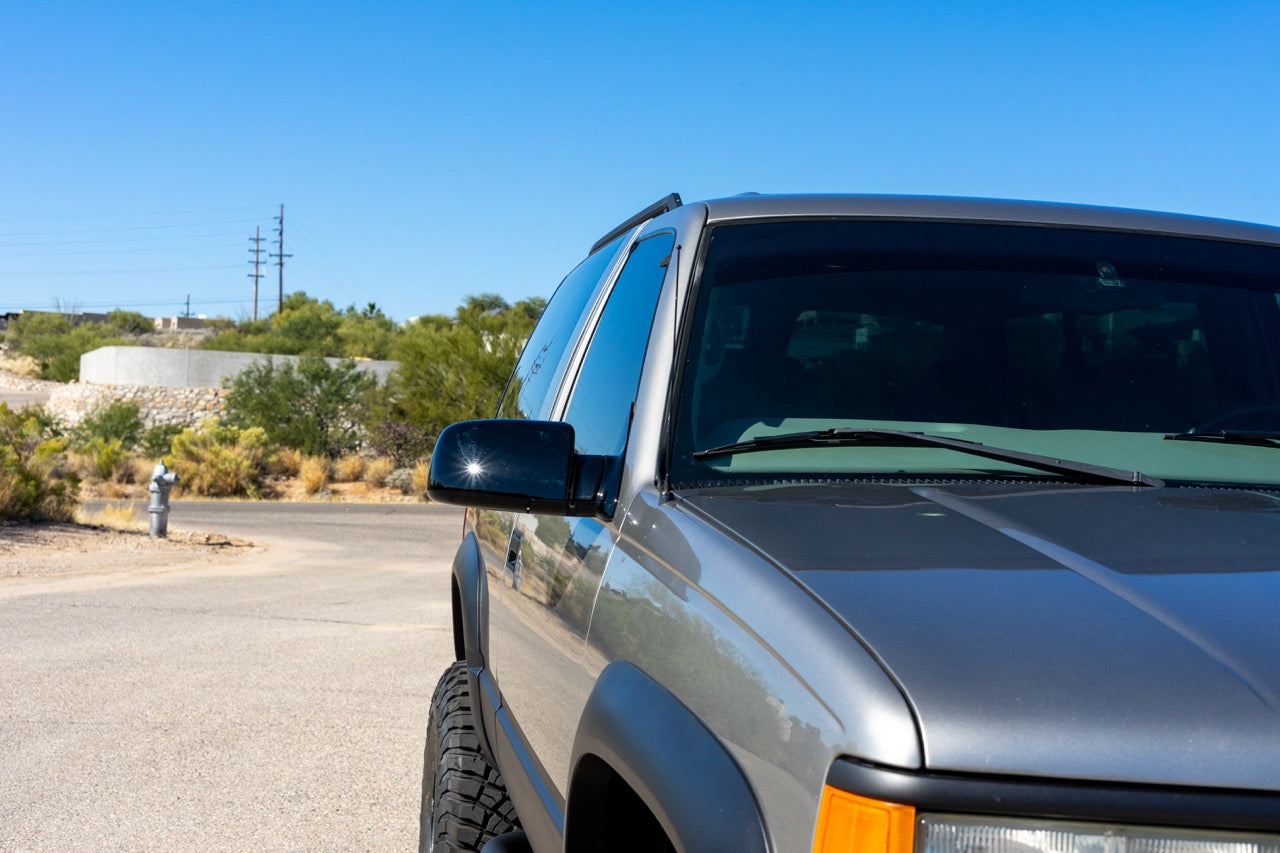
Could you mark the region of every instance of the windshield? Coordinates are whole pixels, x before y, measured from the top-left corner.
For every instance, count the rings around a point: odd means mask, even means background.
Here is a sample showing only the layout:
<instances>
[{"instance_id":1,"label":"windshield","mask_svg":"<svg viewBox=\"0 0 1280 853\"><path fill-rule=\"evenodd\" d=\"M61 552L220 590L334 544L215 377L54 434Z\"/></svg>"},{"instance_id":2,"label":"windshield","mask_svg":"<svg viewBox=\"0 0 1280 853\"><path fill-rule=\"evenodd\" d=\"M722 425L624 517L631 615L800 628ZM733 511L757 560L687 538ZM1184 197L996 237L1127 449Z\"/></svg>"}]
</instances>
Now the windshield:
<instances>
[{"instance_id":1,"label":"windshield","mask_svg":"<svg viewBox=\"0 0 1280 853\"><path fill-rule=\"evenodd\" d=\"M1190 434L1280 434L1280 249L1189 238L1056 228L916 222L792 221L721 226L712 231L704 257L680 389L670 473L673 486L820 476L1046 476L1027 468L935 447L873 446L781 446L695 458L694 453L772 435L837 428L882 428L926 433L1149 474L1169 481L1280 485L1280 451L1262 441L1170 441L1165 436Z\"/></svg>"}]
</instances>

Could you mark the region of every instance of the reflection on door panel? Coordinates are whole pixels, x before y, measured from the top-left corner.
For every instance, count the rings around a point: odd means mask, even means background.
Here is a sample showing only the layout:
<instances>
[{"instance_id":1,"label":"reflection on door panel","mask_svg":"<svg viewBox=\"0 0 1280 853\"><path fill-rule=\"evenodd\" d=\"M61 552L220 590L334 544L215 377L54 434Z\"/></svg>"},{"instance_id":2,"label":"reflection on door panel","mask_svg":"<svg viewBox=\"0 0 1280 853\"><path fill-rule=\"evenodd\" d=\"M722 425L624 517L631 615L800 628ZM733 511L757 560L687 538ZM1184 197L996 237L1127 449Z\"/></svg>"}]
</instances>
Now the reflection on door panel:
<instances>
[{"instance_id":1,"label":"reflection on door panel","mask_svg":"<svg viewBox=\"0 0 1280 853\"><path fill-rule=\"evenodd\" d=\"M491 655L491 665L505 703L551 777L545 781L563 792L568 777L570 752L577 724L591 686L603 666L602 659L588 650L585 640L590 615L612 543L610 531L594 519L520 515L511 534L499 572L490 571L491 642L500 638L501 648Z\"/></svg>"}]
</instances>

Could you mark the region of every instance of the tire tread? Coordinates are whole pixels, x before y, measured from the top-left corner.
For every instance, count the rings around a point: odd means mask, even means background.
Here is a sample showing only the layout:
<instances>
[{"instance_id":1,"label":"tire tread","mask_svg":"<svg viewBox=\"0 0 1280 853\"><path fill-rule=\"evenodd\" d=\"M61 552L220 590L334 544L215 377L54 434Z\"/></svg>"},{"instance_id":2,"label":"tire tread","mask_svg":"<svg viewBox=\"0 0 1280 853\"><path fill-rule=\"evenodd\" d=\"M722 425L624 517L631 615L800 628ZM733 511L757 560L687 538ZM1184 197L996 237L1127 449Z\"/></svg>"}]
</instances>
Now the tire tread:
<instances>
[{"instance_id":1,"label":"tire tread","mask_svg":"<svg viewBox=\"0 0 1280 853\"><path fill-rule=\"evenodd\" d=\"M419 853L433 849L439 853L468 853L478 850L491 838L518 828L519 823L499 771L489 763L481 748L480 739L473 723L473 714L465 662L457 661L448 668L438 682L432 700L424 762L424 777ZM434 827L434 849L428 839Z\"/></svg>"}]
</instances>

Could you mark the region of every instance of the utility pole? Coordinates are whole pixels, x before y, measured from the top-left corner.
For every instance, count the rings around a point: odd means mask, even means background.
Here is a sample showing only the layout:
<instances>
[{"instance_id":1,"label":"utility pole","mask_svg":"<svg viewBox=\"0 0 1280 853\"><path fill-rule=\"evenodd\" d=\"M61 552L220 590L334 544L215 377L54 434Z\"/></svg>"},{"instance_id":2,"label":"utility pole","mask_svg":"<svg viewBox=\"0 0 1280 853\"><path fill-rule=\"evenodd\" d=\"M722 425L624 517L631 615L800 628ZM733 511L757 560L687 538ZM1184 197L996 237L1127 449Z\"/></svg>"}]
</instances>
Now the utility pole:
<instances>
[{"instance_id":1,"label":"utility pole","mask_svg":"<svg viewBox=\"0 0 1280 853\"><path fill-rule=\"evenodd\" d=\"M285 259L293 255L284 253L284 205L280 204L279 209L277 232L277 238L276 242L280 252L270 254L269 257L277 258L279 295L278 300L278 312L283 310L283 271Z\"/></svg>"},{"instance_id":2,"label":"utility pole","mask_svg":"<svg viewBox=\"0 0 1280 853\"><path fill-rule=\"evenodd\" d=\"M255 233L250 239L254 246L249 250L253 256L253 272L247 276L253 279L253 312L252 317L255 322L258 318L259 281L261 277L260 264L260 226L255 226Z\"/></svg>"}]
</instances>

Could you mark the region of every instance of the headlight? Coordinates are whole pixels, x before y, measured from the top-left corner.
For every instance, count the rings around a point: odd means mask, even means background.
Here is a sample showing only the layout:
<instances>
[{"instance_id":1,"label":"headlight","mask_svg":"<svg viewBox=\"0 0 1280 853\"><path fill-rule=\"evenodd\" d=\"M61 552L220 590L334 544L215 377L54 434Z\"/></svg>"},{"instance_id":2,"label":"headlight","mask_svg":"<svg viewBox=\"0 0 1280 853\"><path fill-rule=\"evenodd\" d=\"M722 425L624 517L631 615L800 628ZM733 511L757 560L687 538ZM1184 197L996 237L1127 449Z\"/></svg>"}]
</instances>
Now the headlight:
<instances>
[{"instance_id":1,"label":"headlight","mask_svg":"<svg viewBox=\"0 0 1280 853\"><path fill-rule=\"evenodd\" d=\"M1043 820L1031 818L1012 819L928 813L918 814L912 807L860 797L828 786L824 792L815 835L814 853L1280 853L1280 836L1111 824Z\"/></svg>"},{"instance_id":2,"label":"headlight","mask_svg":"<svg viewBox=\"0 0 1280 853\"><path fill-rule=\"evenodd\" d=\"M962 816L923 814L917 821L915 849L921 853L1093 853L1280 853L1280 837L1247 834L1120 825L1030 820L1012 820Z\"/></svg>"}]
</instances>

